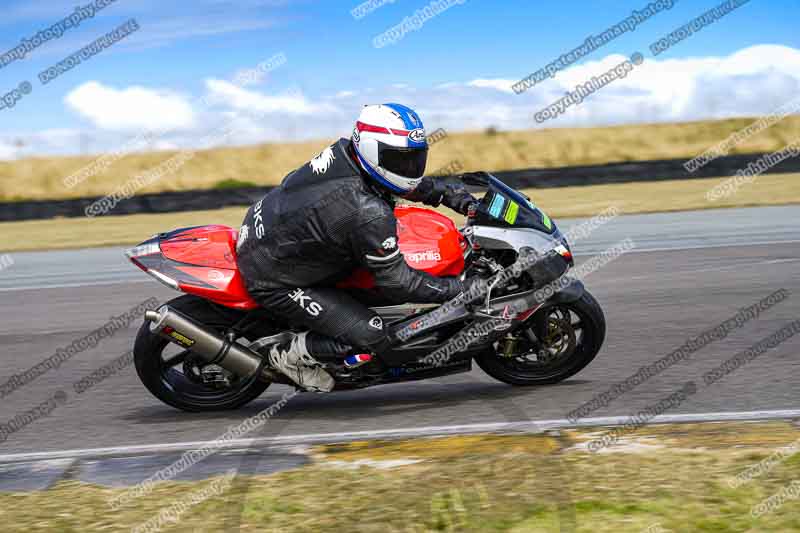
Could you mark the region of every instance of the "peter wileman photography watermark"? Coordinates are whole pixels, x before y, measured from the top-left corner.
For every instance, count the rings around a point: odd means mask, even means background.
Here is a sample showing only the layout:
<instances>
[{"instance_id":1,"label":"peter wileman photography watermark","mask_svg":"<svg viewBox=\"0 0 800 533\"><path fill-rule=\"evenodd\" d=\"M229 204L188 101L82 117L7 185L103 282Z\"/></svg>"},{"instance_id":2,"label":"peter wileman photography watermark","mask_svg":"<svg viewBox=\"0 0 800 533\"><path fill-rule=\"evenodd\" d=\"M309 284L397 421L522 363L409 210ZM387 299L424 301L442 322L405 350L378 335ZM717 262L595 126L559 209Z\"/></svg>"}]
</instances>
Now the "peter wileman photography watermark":
<instances>
[{"instance_id":1,"label":"peter wileman photography watermark","mask_svg":"<svg viewBox=\"0 0 800 533\"><path fill-rule=\"evenodd\" d=\"M65 362L79 353L95 347L102 339L112 337L119 331L126 329L134 320L138 320L146 310L155 309L158 305L158 299L150 298L119 316L112 316L107 323L87 335L75 340L66 347L56 349L55 353L46 359L27 370L11 376L4 383L0 384L0 398L6 397L21 387L33 381L50 370L59 367Z\"/></svg>"},{"instance_id":2,"label":"peter wileman photography watermark","mask_svg":"<svg viewBox=\"0 0 800 533\"><path fill-rule=\"evenodd\" d=\"M358 20L387 4L392 4L397 0L366 0L349 11L354 19Z\"/></svg>"},{"instance_id":3,"label":"peter wileman photography watermark","mask_svg":"<svg viewBox=\"0 0 800 533\"><path fill-rule=\"evenodd\" d=\"M422 8L415 11L413 15L407 16L398 24L373 38L373 47L380 48L397 43L409 33L420 30L426 22L455 6L464 4L467 0L434 0Z\"/></svg>"},{"instance_id":4,"label":"peter wileman photography watermark","mask_svg":"<svg viewBox=\"0 0 800 533\"><path fill-rule=\"evenodd\" d=\"M201 148L183 150L151 169L137 175L119 187L112 193L95 201L84 209L85 215L89 218L105 215L115 208L122 201L133 197L137 191L179 171L186 163L194 158L200 150L209 149L224 143L244 127L234 116L227 124L213 129L212 133L199 142ZM266 114L267 110L256 110L253 114L253 118L259 118Z\"/></svg>"},{"instance_id":5,"label":"peter wileman photography watermark","mask_svg":"<svg viewBox=\"0 0 800 533\"><path fill-rule=\"evenodd\" d=\"M416 330L427 328L445 317L459 305L463 305L465 301L469 302L474 301L486 295L491 283L472 285L469 291L461 296L443 304L439 307L421 318L414 324L414 328L407 326L394 333L398 338L404 341L412 337ZM615 205L609 207L600 213L572 227L563 234L566 241L573 244L587 237L598 228L610 222L621 214L619 207ZM520 257L515 263L507 268L493 280L496 286L501 286L515 277L519 276L523 270L531 267L541 259L539 255L529 254ZM554 247L560 243L553 243Z\"/></svg>"},{"instance_id":6,"label":"peter wileman photography watermark","mask_svg":"<svg viewBox=\"0 0 800 533\"><path fill-rule=\"evenodd\" d=\"M245 69L238 72L231 82L238 87L247 87L261 82L268 73L284 65L288 62L286 55L281 51L268 59L258 64L255 68Z\"/></svg>"},{"instance_id":7,"label":"peter wileman photography watermark","mask_svg":"<svg viewBox=\"0 0 800 533\"><path fill-rule=\"evenodd\" d=\"M744 128L733 133L726 138L707 150L701 154L688 161L683 165L686 171L692 173L718 158L728 155L733 148L753 136L765 130L781 121L787 117L800 113L800 96L776 109L768 115L760 118Z\"/></svg>"},{"instance_id":8,"label":"peter wileman photography watermark","mask_svg":"<svg viewBox=\"0 0 800 533\"><path fill-rule=\"evenodd\" d=\"M607 432L602 436L589 442L587 446L589 451L596 452L603 448L616 444L625 435L637 430L647 424L652 419L668 410L679 406L698 390L694 380L686 383L682 389L672 394L655 405L638 412L636 416L631 416L628 422ZM703 374L703 384L707 387L716 383L723 378L767 351L778 346L800 333L800 319L788 324L774 333L758 341L749 348L727 360L716 368Z\"/></svg>"},{"instance_id":9,"label":"peter wileman photography watermark","mask_svg":"<svg viewBox=\"0 0 800 533\"><path fill-rule=\"evenodd\" d=\"M547 65L512 85L512 89L516 94L520 94L549 78L553 78L558 72L565 69L587 55L604 46L627 32L635 31L638 26L660 12L671 9L674 5L676 0L660 0L649 3L640 10L635 10L623 20L613 25L599 34L587 36L583 44L562 55Z\"/></svg>"},{"instance_id":10,"label":"peter wileman photography watermark","mask_svg":"<svg viewBox=\"0 0 800 533\"><path fill-rule=\"evenodd\" d=\"M82 394L109 378L117 374L122 370L134 363L134 355L133 351L129 351L89 374L73 384L73 389L76 394Z\"/></svg>"},{"instance_id":11,"label":"peter wileman photography watermark","mask_svg":"<svg viewBox=\"0 0 800 533\"><path fill-rule=\"evenodd\" d=\"M84 6L79 6L75 8L73 13L50 26L40 31L28 38L21 39L20 44L4 53L0 57L0 69L15 61L24 59L27 55L43 44L51 40L61 38L68 30L79 27L81 22L94 17L99 11L116 2L118 0L96 0Z\"/></svg>"},{"instance_id":12,"label":"peter wileman photography watermark","mask_svg":"<svg viewBox=\"0 0 800 533\"><path fill-rule=\"evenodd\" d=\"M221 477L212 481L205 487L178 497L168 506L160 510L158 514L139 526L132 528L131 533L156 533L179 522L180 518L192 507L214 497L219 496L230 488L237 474L236 470L230 470Z\"/></svg>"},{"instance_id":13,"label":"peter wileman photography watermark","mask_svg":"<svg viewBox=\"0 0 800 533\"><path fill-rule=\"evenodd\" d=\"M618 79L624 79L636 67L643 63L644 59L642 53L636 52L631 57L598 76L593 76L589 81L577 85L574 91L567 92L566 95L533 115L536 122L541 123L554 118L562 114L572 105L578 106L587 98Z\"/></svg>"},{"instance_id":14,"label":"peter wileman photography watermark","mask_svg":"<svg viewBox=\"0 0 800 533\"><path fill-rule=\"evenodd\" d=\"M38 78L43 85L48 83L63 74L71 70L84 61L86 61L140 29L138 22L134 19L130 19L125 23L72 54L63 60L48 68L39 73Z\"/></svg>"},{"instance_id":15,"label":"peter wileman photography watermark","mask_svg":"<svg viewBox=\"0 0 800 533\"><path fill-rule=\"evenodd\" d=\"M611 262L623 255L631 251L636 247L634 242L631 238L626 238L618 243L563 274L557 279L538 289L535 293L534 298L537 303L542 303L553 297L557 293L567 288L577 281L583 280L591 274L599 270Z\"/></svg>"},{"instance_id":16,"label":"peter wileman photography watermark","mask_svg":"<svg viewBox=\"0 0 800 533\"><path fill-rule=\"evenodd\" d=\"M67 402L68 394L63 390L58 390L46 400L30 409L18 414L8 421L0 424L0 442L6 441L8 437L40 419L49 415L57 408ZM125 368L134 363L133 351L129 351L82 378L72 383L72 388L78 395L83 394L103 381L117 374Z\"/></svg>"},{"instance_id":17,"label":"peter wileman photography watermark","mask_svg":"<svg viewBox=\"0 0 800 533\"><path fill-rule=\"evenodd\" d=\"M449 176L454 175L460 172L464 169L463 163L459 160L453 160L443 166L438 168L428 175L435 176Z\"/></svg>"},{"instance_id":18,"label":"peter wileman photography watermark","mask_svg":"<svg viewBox=\"0 0 800 533\"><path fill-rule=\"evenodd\" d=\"M59 390L44 401L30 409L16 415L11 419L4 423L0 423L0 442L4 442L13 434L21 430L36 421L51 414L55 409L66 402L67 396L64 391Z\"/></svg>"},{"instance_id":19,"label":"peter wileman photography watermark","mask_svg":"<svg viewBox=\"0 0 800 533\"><path fill-rule=\"evenodd\" d=\"M687 39L691 36L708 26L716 22L736 9L749 2L751 0L728 0L709 10L668 34L657 41L653 42L649 47L653 55L656 56L664 52L673 46Z\"/></svg>"},{"instance_id":20,"label":"peter wileman photography watermark","mask_svg":"<svg viewBox=\"0 0 800 533\"><path fill-rule=\"evenodd\" d=\"M738 170L734 176L726 179L721 183L706 192L706 201L713 202L734 195L745 184L752 184L760 175L784 161L790 158L797 157L800 153L800 140L795 142L778 151L763 156L753 162L749 163L746 168Z\"/></svg>"},{"instance_id":21,"label":"peter wileman photography watermark","mask_svg":"<svg viewBox=\"0 0 800 533\"><path fill-rule=\"evenodd\" d=\"M455 354L465 350L474 343L479 342L492 332L508 323L510 319L532 309L544 303L556 293L594 272L635 248L633 239L627 238L611 247L555 280L540 288L534 293L533 307L527 305L523 308L518 304L510 304L505 311L509 318L500 317L480 322L461 331L445 344L421 360L424 364L434 366L442 366ZM531 254L519 261L521 269L531 268L538 262L546 260L548 254L539 255Z\"/></svg>"},{"instance_id":22,"label":"peter wileman photography watermark","mask_svg":"<svg viewBox=\"0 0 800 533\"><path fill-rule=\"evenodd\" d=\"M118 188L112 193L97 200L85 208L85 215L90 218L107 214L112 210L122 201L133 197L137 191L160 180L164 177L175 173L197 155L194 150L180 152L155 167L132 178Z\"/></svg>"},{"instance_id":23,"label":"peter wileman photography watermark","mask_svg":"<svg viewBox=\"0 0 800 533\"><path fill-rule=\"evenodd\" d=\"M300 392L296 389L283 395L281 399L253 416L247 418L235 426L229 426L225 433L213 440L207 442L199 448L184 452L178 460L150 476L146 480L107 501L110 507L115 510L128 503L151 492L156 483L172 479L189 468L224 448L232 441L240 438L261 427Z\"/></svg>"},{"instance_id":24,"label":"peter wileman photography watermark","mask_svg":"<svg viewBox=\"0 0 800 533\"><path fill-rule=\"evenodd\" d=\"M797 500L800 496L800 480L795 480L782 488L779 492L765 499L751 508L751 516L755 518L759 518L764 515L775 511L787 502L791 500Z\"/></svg>"},{"instance_id":25,"label":"peter wileman photography watermark","mask_svg":"<svg viewBox=\"0 0 800 533\"><path fill-rule=\"evenodd\" d=\"M89 164L74 172L62 180L63 185L68 188L72 188L92 177L104 172L112 165L134 151L140 150L153 143L156 139L165 135L171 131L170 126L156 130L151 130L143 132L134 137L118 148L102 155ZM287 63L288 59L283 52L279 52L259 63L256 67L239 71L230 82L239 87L245 87L260 82L266 74ZM210 103L207 97L196 99L196 103L205 107L209 107Z\"/></svg>"},{"instance_id":26,"label":"peter wileman photography watermark","mask_svg":"<svg viewBox=\"0 0 800 533\"><path fill-rule=\"evenodd\" d=\"M565 239L571 246L586 238L598 228L610 222L622 214L621 208L617 205L611 205L600 213L571 227L563 233Z\"/></svg>"},{"instance_id":27,"label":"peter wileman photography watermark","mask_svg":"<svg viewBox=\"0 0 800 533\"><path fill-rule=\"evenodd\" d=\"M752 465L729 480L728 484L731 488L735 489L749 482L757 477L764 475L780 464L796 454L800 449L800 438L791 443L776 450L769 456L760 461L754 465Z\"/></svg>"},{"instance_id":28,"label":"peter wileman photography watermark","mask_svg":"<svg viewBox=\"0 0 800 533\"><path fill-rule=\"evenodd\" d=\"M441 127L425 135L429 146L433 145L447 138L448 134L446 130Z\"/></svg>"},{"instance_id":29,"label":"peter wileman photography watermark","mask_svg":"<svg viewBox=\"0 0 800 533\"><path fill-rule=\"evenodd\" d=\"M86 46L54 65L40 72L38 76L42 85L46 84L63 74L71 70L84 61L88 60L141 28L134 18ZM0 96L0 110L13 108L26 96L32 93L33 87L29 81L23 81L15 88Z\"/></svg>"},{"instance_id":30,"label":"peter wileman photography watermark","mask_svg":"<svg viewBox=\"0 0 800 533\"><path fill-rule=\"evenodd\" d=\"M18 87L4 94L0 95L0 110L9 109L15 107L18 102L27 95L29 95L32 91L32 87L31 83L27 81L23 81L18 86Z\"/></svg>"},{"instance_id":31,"label":"peter wileman photography watermark","mask_svg":"<svg viewBox=\"0 0 800 533\"><path fill-rule=\"evenodd\" d=\"M763 298L754 304L740 310L733 316L716 326L708 329L696 336L687 340L682 346L652 363L641 367L633 374L627 378L616 383L607 390L597 395L590 400L567 414L567 419L573 423L595 411L610 404L614 400L679 362L687 360L690 356L709 344L727 337L729 333L742 327L749 322L757 318L761 313L786 300L790 295L789 291L782 288Z\"/></svg>"},{"instance_id":32,"label":"peter wileman photography watermark","mask_svg":"<svg viewBox=\"0 0 800 533\"><path fill-rule=\"evenodd\" d=\"M724 362L714 369L704 373L703 378L704 384L707 386L715 383L742 367L767 351L783 343L800 333L800 320L796 320L786 325L772 334L760 340L749 348L737 354Z\"/></svg>"},{"instance_id":33,"label":"peter wileman photography watermark","mask_svg":"<svg viewBox=\"0 0 800 533\"><path fill-rule=\"evenodd\" d=\"M140 190L170 175L174 174L184 167L186 163L192 160L202 148L183 150L151 169L135 176L120 186L112 193L93 202L84 209L85 215L89 218L105 215L111 211L122 201L133 197ZM232 123L221 129L215 129L213 133L205 137L200 143L205 149L221 144L237 132L237 127Z\"/></svg>"},{"instance_id":34,"label":"peter wileman photography watermark","mask_svg":"<svg viewBox=\"0 0 800 533\"><path fill-rule=\"evenodd\" d=\"M587 449L592 452L597 452L618 443L620 439L635 432L645 426L651 420L669 410L678 407L698 391L694 381L689 381L679 389L653 405L649 406L628 418L624 423L608 431L601 436L588 442Z\"/></svg>"}]
</instances>

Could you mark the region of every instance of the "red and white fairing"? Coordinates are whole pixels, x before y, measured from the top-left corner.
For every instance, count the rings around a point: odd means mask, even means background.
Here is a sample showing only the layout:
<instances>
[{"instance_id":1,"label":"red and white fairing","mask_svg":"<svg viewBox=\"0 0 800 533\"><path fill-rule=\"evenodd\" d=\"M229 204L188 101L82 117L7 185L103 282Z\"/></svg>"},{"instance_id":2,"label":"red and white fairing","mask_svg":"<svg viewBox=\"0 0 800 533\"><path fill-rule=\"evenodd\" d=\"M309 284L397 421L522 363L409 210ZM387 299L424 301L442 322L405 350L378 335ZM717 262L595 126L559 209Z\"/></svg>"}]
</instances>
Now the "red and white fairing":
<instances>
[{"instance_id":1,"label":"red and white fairing","mask_svg":"<svg viewBox=\"0 0 800 533\"><path fill-rule=\"evenodd\" d=\"M234 309L249 310L259 306L250 298L236 263L236 245L238 233L235 229L221 225L210 225L177 230L157 236L128 251L127 255L134 264L171 288L195 295ZM399 247L410 267L438 276L455 276L462 273L467 242L449 218L433 210L412 206L397 206L395 212L398 222ZM337 287L369 289L374 287L374 279L368 271L359 269Z\"/></svg>"}]
</instances>

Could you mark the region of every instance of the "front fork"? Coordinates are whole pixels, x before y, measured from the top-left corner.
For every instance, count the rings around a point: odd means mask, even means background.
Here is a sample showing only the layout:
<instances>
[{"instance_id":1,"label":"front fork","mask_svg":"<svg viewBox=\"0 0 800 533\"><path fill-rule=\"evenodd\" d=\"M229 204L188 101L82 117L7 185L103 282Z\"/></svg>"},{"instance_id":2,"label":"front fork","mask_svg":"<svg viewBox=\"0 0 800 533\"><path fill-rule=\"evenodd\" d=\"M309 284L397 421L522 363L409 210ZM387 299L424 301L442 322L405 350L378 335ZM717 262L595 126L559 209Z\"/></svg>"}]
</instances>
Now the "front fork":
<instances>
[{"instance_id":1,"label":"front fork","mask_svg":"<svg viewBox=\"0 0 800 533\"><path fill-rule=\"evenodd\" d=\"M579 280L575 280L566 287L552 296L545 304L571 303L578 300L582 297L585 290L583 283ZM538 340L544 339L547 334L547 313L543 313L535 314L534 310L534 316L531 324L531 328Z\"/></svg>"},{"instance_id":2,"label":"front fork","mask_svg":"<svg viewBox=\"0 0 800 533\"><path fill-rule=\"evenodd\" d=\"M539 342L546 338L548 330L548 313L538 313L538 311L553 304L574 302L581 298L585 289L582 282L575 280L562 290L556 293L545 302L536 304L527 310L517 313L507 313L508 306L504 307L504 312L488 314L478 311L476 315L485 317L485 324L492 320L496 324L480 343L487 345L500 341L502 351L505 356L510 357L516 349L517 340L512 335L515 331L527 325L533 332ZM498 309L497 301L493 308ZM470 328L476 328L474 323Z\"/></svg>"}]
</instances>

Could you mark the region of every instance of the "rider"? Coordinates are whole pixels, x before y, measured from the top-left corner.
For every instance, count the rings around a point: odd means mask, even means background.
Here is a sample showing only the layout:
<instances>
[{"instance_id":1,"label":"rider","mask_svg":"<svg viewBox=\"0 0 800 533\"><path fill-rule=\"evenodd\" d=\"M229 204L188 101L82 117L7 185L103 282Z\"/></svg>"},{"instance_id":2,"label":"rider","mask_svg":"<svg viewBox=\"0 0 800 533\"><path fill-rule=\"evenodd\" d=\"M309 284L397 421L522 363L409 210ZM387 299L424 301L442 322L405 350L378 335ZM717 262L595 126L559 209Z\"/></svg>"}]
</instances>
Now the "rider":
<instances>
[{"instance_id":1,"label":"rider","mask_svg":"<svg viewBox=\"0 0 800 533\"><path fill-rule=\"evenodd\" d=\"M282 182L248 210L237 240L238 264L250 296L265 308L293 324L312 330L294 336L292 340L270 349L269 363L305 390L329 392L335 380L322 368L318 359L334 357L341 360L355 349L376 354L391 345L381 317L346 291L334 287L357 267L365 267L374 275L375 284L383 297L394 302L437 303L450 300L466 289L464 280L436 277L408 266L398 246L397 223L394 213L395 196L435 206L442 204L464 215L475 200L459 180L423 178L428 152L424 126L416 112L405 106L391 103L364 106L350 139L341 138L304 165L287 175Z\"/></svg>"}]
</instances>

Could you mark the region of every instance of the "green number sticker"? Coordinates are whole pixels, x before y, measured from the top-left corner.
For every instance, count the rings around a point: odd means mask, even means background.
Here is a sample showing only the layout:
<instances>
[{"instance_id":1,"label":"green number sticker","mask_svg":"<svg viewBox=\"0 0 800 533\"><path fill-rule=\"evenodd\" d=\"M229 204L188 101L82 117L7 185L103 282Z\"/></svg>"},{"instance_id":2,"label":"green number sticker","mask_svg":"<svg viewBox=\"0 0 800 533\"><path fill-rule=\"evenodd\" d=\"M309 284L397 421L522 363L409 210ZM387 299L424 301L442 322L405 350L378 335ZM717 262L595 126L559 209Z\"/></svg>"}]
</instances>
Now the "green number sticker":
<instances>
[{"instance_id":1,"label":"green number sticker","mask_svg":"<svg viewBox=\"0 0 800 533\"><path fill-rule=\"evenodd\" d=\"M512 224L516 221L518 214L519 206L516 202L510 201L509 205L505 214L504 219L507 223Z\"/></svg>"},{"instance_id":2,"label":"green number sticker","mask_svg":"<svg viewBox=\"0 0 800 533\"><path fill-rule=\"evenodd\" d=\"M547 228L548 230L552 230L552 222L551 220L544 212L540 211L542 217L542 221Z\"/></svg>"}]
</instances>

